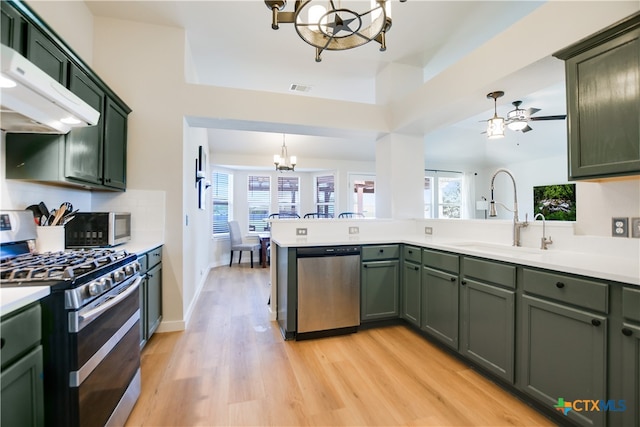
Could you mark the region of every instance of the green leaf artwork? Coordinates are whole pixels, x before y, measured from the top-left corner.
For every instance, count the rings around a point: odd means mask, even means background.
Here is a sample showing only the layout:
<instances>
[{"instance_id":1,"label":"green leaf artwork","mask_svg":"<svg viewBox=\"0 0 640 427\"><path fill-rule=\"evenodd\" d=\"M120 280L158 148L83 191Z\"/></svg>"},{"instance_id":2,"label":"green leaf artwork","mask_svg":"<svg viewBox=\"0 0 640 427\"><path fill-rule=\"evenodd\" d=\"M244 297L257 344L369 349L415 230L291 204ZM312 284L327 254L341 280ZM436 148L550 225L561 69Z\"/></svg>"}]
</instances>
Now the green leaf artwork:
<instances>
[{"instance_id":1,"label":"green leaf artwork","mask_svg":"<svg viewBox=\"0 0 640 427\"><path fill-rule=\"evenodd\" d=\"M537 186L533 188L534 204L534 215L538 213L543 214L546 220L567 221L576 221L576 207L575 184L563 184L561 185L555 185Z\"/></svg>"}]
</instances>

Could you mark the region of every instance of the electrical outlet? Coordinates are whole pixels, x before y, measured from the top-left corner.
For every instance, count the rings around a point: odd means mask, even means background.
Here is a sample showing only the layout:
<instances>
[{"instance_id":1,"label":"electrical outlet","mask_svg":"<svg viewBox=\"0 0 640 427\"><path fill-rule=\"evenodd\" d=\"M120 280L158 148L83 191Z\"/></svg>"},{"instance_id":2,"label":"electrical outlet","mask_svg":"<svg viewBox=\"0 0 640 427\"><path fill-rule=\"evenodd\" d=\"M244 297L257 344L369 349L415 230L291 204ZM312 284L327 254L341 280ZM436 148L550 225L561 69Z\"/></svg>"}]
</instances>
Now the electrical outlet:
<instances>
[{"instance_id":1,"label":"electrical outlet","mask_svg":"<svg viewBox=\"0 0 640 427\"><path fill-rule=\"evenodd\" d=\"M359 234L359 227L354 226L350 226L352 227L349 227L349 234L353 235L354 234Z\"/></svg>"},{"instance_id":2,"label":"electrical outlet","mask_svg":"<svg viewBox=\"0 0 640 427\"><path fill-rule=\"evenodd\" d=\"M425 234L428 235L432 235L433 233L433 228L431 227L425 227Z\"/></svg>"},{"instance_id":3,"label":"electrical outlet","mask_svg":"<svg viewBox=\"0 0 640 427\"><path fill-rule=\"evenodd\" d=\"M306 236L307 234L307 228L296 228L296 235L299 236Z\"/></svg>"},{"instance_id":4,"label":"electrical outlet","mask_svg":"<svg viewBox=\"0 0 640 427\"><path fill-rule=\"evenodd\" d=\"M612 237L628 237L628 218L612 218Z\"/></svg>"},{"instance_id":5,"label":"electrical outlet","mask_svg":"<svg viewBox=\"0 0 640 427\"><path fill-rule=\"evenodd\" d=\"M630 233L632 238L640 238L640 217L633 217L632 219L631 217Z\"/></svg>"}]
</instances>

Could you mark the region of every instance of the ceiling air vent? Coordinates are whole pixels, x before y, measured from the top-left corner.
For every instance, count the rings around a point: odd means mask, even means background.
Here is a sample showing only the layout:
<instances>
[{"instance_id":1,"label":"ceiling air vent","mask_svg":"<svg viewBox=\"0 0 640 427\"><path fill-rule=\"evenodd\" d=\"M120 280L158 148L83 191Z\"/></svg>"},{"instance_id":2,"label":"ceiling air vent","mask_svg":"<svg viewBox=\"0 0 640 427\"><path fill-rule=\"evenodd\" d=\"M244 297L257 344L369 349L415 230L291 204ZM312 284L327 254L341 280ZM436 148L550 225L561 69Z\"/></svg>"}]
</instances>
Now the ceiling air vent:
<instances>
[{"instance_id":1,"label":"ceiling air vent","mask_svg":"<svg viewBox=\"0 0 640 427\"><path fill-rule=\"evenodd\" d=\"M289 90L295 92L307 92L311 91L312 87L313 86L308 85L296 84L291 84Z\"/></svg>"}]
</instances>

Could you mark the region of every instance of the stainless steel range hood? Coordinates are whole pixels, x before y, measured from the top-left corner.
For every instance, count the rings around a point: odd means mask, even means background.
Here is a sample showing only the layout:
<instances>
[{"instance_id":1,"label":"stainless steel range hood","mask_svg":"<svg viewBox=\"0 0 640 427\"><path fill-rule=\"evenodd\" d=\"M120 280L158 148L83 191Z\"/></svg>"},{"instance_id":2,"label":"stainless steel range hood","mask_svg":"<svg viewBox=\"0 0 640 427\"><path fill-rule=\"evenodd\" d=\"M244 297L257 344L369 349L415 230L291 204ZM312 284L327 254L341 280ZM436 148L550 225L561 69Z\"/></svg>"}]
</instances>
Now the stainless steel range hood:
<instances>
[{"instance_id":1,"label":"stainless steel range hood","mask_svg":"<svg viewBox=\"0 0 640 427\"><path fill-rule=\"evenodd\" d=\"M83 127L97 125L100 113L93 108L13 49L2 44L1 49L0 104L0 127L3 131L19 133L36 133L65 134L75 127Z\"/></svg>"}]
</instances>

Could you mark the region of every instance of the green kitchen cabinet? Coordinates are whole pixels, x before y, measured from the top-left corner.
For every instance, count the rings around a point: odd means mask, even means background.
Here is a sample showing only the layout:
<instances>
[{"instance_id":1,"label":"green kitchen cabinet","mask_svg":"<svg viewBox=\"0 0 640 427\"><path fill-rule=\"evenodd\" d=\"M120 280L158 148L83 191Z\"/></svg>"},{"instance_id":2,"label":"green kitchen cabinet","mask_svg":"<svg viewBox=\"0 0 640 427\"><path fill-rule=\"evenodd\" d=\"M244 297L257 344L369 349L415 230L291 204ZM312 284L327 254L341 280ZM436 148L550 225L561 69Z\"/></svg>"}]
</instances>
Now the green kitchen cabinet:
<instances>
[{"instance_id":1,"label":"green kitchen cabinet","mask_svg":"<svg viewBox=\"0 0 640 427\"><path fill-rule=\"evenodd\" d=\"M145 345L158 328L162 319L162 245L138 256L138 261L141 267L140 273L142 278L140 289L140 313L141 335L141 348Z\"/></svg>"},{"instance_id":2,"label":"green kitchen cabinet","mask_svg":"<svg viewBox=\"0 0 640 427\"><path fill-rule=\"evenodd\" d=\"M460 351L464 356L512 384L516 381L514 375L515 363L515 308L516 266L486 260L463 257L461 270L460 293Z\"/></svg>"},{"instance_id":3,"label":"green kitchen cabinet","mask_svg":"<svg viewBox=\"0 0 640 427\"><path fill-rule=\"evenodd\" d=\"M112 188L122 190L126 189L126 169L127 147L127 117L130 111L107 96L104 112L104 164L103 185Z\"/></svg>"},{"instance_id":4,"label":"green kitchen cabinet","mask_svg":"<svg viewBox=\"0 0 640 427\"><path fill-rule=\"evenodd\" d=\"M458 351L459 327L459 286L458 282L459 266L459 256L423 248L422 262L421 287L422 292L421 329L446 345Z\"/></svg>"},{"instance_id":5,"label":"green kitchen cabinet","mask_svg":"<svg viewBox=\"0 0 640 427\"><path fill-rule=\"evenodd\" d=\"M25 23L20 13L3 0L1 4L0 39L2 44L10 47L22 54L24 49L23 44L22 28Z\"/></svg>"},{"instance_id":6,"label":"green kitchen cabinet","mask_svg":"<svg viewBox=\"0 0 640 427\"><path fill-rule=\"evenodd\" d=\"M398 318L399 314L400 264L399 257L399 245L375 245L362 247L361 284L361 322Z\"/></svg>"},{"instance_id":7,"label":"green kitchen cabinet","mask_svg":"<svg viewBox=\"0 0 640 427\"><path fill-rule=\"evenodd\" d=\"M101 114L98 125L73 129L66 135L65 150L65 177L91 183L98 185L102 184L103 168L103 149L104 115ZM72 66L71 71L69 89L96 110L102 112L104 108L106 96L103 90L85 73L76 66Z\"/></svg>"},{"instance_id":8,"label":"green kitchen cabinet","mask_svg":"<svg viewBox=\"0 0 640 427\"><path fill-rule=\"evenodd\" d=\"M401 316L403 319L417 327L420 327L421 317L421 248L407 245L403 247L403 257L401 289Z\"/></svg>"},{"instance_id":9,"label":"green kitchen cabinet","mask_svg":"<svg viewBox=\"0 0 640 427\"><path fill-rule=\"evenodd\" d=\"M590 179L640 174L640 12L620 22L553 55L565 61L569 150L569 180Z\"/></svg>"},{"instance_id":10,"label":"green kitchen cabinet","mask_svg":"<svg viewBox=\"0 0 640 427\"><path fill-rule=\"evenodd\" d=\"M101 113L97 126L75 128L65 135L7 133L6 139L6 178L100 190L126 191L127 122L130 109L32 10L23 2L11 3L2 1L2 31L3 43L17 43L24 46L24 56Z\"/></svg>"},{"instance_id":11,"label":"green kitchen cabinet","mask_svg":"<svg viewBox=\"0 0 640 427\"><path fill-rule=\"evenodd\" d=\"M618 364L620 370L611 377L610 389L613 393L608 397L616 402L618 411L609 412L609 425L640 426L640 287L623 287L619 297L622 303L621 319L616 317L611 329L610 352L610 357L614 366L610 365L611 370L615 369ZM624 409L619 405L619 400L624 400Z\"/></svg>"},{"instance_id":12,"label":"green kitchen cabinet","mask_svg":"<svg viewBox=\"0 0 640 427\"><path fill-rule=\"evenodd\" d=\"M0 322L0 329L2 337L2 343L0 381L1 386L0 399L1 404L0 417L0 424L4 426L44 426L43 349L41 343L41 309L39 304L34 304L17 313L7 314Z\"/></svg>"},{"instance_id":13,"label":"green kitchen cabinet","mask_svg":"<svg viewBox=\"0 0 640 427\"><path fill-rule=\"evenodd\" d=\"M607 344L608 312L607 284L566 275L545 272L524 268L523 273L523 293L520 303L520 340L521 347L519 363L520 369L520 388L528 395L551 408L563 401L568 402L607 399ZM586 426L605 426L606 413L602 411L583 410L579 403L576 410L568 411L567 417L574 422Z\"/></svg>"},{"instance_id":14,"label":"green kitchen cabinet","mask_svg":"<svg viewBox=\"0 0 640 427\"><path fill-rule=\"evenodd\" d=\"M27 25L27 36L25 57L47 74L67 88L70 60L62 49L54 43L41 31L33 25Z\"/></svg>"}]
</instances>

